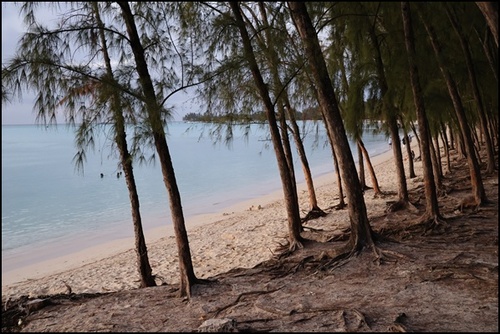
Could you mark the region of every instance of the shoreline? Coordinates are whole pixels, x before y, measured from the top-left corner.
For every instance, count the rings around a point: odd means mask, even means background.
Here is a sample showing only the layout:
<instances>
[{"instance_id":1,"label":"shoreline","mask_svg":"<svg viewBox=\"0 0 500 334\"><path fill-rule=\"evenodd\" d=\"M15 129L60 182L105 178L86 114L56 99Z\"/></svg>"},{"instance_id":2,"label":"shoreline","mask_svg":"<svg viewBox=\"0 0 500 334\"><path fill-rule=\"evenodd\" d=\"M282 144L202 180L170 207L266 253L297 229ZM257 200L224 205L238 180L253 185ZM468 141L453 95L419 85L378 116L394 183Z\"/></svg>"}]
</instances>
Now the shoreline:
<instances>
[{"instance_id":1,"label":"shoreline","mask_svg":"<svg viewBox=\"0 0 500 334\"><path fill-rule=\"evenodd\" d=\"M272 249L287 235L286 212L284 208L283 191L279 189L266 195L233 204L216 213L201 214L185 218L185 222L196 275L202 278L209 277L236 267L251 267L272 257ZM27 294L31 296L65 292L66 283L72 287L73 292L94 292L115 291L135 287L138 278L133 236L110 241L59 257L24 266L2 273L2 298L16 295ZM177 248L172 224L149 229L144 231L150 263L154 274L167 284L175 284L178 280ZM335 172L330 172L313 178L319 206L325 208L334 205L337 189ZM380 174L390 174L386 179L390 182L394 173L392 149L371 158L381 188L388 190L386 182L381 180ZM306 182L301 182L297 187L302 216L308 205ZM349 220L345 211L334 213L339 224ZM256 234L259 242L253 242L251 237L245 238L249 232ZM370 216L371 206L367 204L367 211ZM391 168L379 168L383 164ZM368 202L375 201L369 197ZM110 280L105 275L110 275Z\"/></svg>"}]
</instances>

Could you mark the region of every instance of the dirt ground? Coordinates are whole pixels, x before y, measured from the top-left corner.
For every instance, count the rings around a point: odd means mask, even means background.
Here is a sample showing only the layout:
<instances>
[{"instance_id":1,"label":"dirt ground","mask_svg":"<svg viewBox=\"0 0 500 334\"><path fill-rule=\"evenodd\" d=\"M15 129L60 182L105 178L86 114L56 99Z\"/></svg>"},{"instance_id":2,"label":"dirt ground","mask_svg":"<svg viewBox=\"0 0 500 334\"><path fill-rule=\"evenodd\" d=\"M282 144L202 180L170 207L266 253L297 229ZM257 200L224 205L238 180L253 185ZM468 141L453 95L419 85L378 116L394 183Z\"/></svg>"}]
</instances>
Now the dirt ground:
<instances>
[{"instance_id":1,"label":"dirt ground","mask_svg":"<svg viewBox=\"0 0 500 334\"><path fill-rule=\"evenodd\" d=\"M368 249L341 262L331 263L331 258L346 243L348 227L333 232L314 228L315 220L306 222L303 236L309 239L304 248L287 257L273 259L250 269L237 269L214 277L206 284L194 285L190 301L178 297L178 286L169 285L103 294L77 294L45 296L40 309L28 311L26 305L30 300L26 297L2 306L2 331L47 332L198 332L211 330L201 325L209 319L228 319L223 330L237 332L498 332L498 173L483 176L486 193L491 203L477 208L456 209L457 199L470 196L469 170L465 161L459 158L452 167L452 173L445 176L444 182L446 193L439 198L439 209L444 219L433 229L426 231L424 226L418 224L425 208L423 184L412 191L409 198L419 212L405 209L394 212L369 213L373 230L383 237L378 240L376 250ZM329 208L327 217L335 214L335 209ZM364 196L373 196L373 191L368 189Z\"/></svg>"}]
</instances>

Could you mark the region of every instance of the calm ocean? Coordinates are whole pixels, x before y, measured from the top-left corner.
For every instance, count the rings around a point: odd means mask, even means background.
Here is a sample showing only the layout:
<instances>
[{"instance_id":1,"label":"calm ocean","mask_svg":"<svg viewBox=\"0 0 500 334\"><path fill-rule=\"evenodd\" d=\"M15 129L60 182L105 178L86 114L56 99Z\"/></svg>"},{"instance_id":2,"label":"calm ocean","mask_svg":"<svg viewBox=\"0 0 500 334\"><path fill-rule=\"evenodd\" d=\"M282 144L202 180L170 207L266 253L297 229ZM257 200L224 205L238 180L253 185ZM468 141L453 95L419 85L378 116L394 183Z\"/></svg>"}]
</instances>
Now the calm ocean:
<instances>
[{"instance_id":1,"label":"calm ocean","mask_svg":"<svg viewBox=\"0 0 500 334\"><path fill-rule=\"evenodd\" d=\"M13 269L26 263L15 262L16 254L27 253L32 254L29 262L37 262L37 250L54 244L69 243L74 250L76 243L82 249L106 241L133 236L129 199L124 177L117 177L118 167L117 155L111 152L109 141L103 135L96 139L96 150L88 153L83 175L77 173L72 159L76 152L74 141L74 129L59 124L56 128L47 128L34 125L2 125L2 259L9 259L15 263L7 268L2 263L2 271ZM182 200L185 218L204 213L220 212L235 203L263 196L280 189L281 184L274 151L268 138L267 126L251 125L247 140L242 129L234 127L234 139L229 147L224 144L214 144L203 125L183 122L171 122L168 127L167 139ZM133 165L138 189L142 219L145 230L171 223L168 198L158 162L154 165ZM315 145L313 123L307 123L310 134L304 139L313 177L333 172L333 162L330 149L326 142L323 125L319 124L319 141ZM366 147L372 157L391 149L384 134L375 135L368 134L364 138ZM294 151L298 183L304 180L298 156ZM358 152L351 146L356 161ZM206 134L200 138L202 130Z\"/></svg>"}]
</instances>

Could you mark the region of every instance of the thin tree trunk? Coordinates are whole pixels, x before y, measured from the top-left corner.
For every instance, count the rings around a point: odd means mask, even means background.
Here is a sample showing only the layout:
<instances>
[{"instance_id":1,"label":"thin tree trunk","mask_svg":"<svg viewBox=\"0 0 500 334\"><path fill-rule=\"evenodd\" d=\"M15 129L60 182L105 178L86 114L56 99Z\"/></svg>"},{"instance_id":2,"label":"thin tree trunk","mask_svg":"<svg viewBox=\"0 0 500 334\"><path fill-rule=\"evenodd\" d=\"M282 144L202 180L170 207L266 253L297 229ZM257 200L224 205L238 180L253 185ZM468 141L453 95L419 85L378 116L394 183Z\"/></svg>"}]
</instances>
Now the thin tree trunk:
<instances>
[{"instance_id":1,"label":"thin tree trunk","mask_svg":"<svg viewBox=\"0 0 500 334\"><path fill-rule=\"evenodd\" d=\"M310 210L304 219L307 220L316 217L326 215L318 206L313 180L302 139L300 137L300 130L297 124L288 96L287 89L282 89L284 85L281 81L278 71L278 56L274 48L268 46L272 44L272 38L270 35L270 29L264 30L267 42L263 47L269 49L269 60L273 78L276 87L276 91L282 91L281 97L285 105L279 104L278 106L279 110L285 109L289 119L291 131L302 166L302 168L309 194ZM263 21L266 26L269 26L266 10L263 2L259 2L259 7ZM283 117L285 117L285 113L283 111Z\"/></svg>"},{"instance_id":2,"label":"thin tree trunk","mask_svg":"<svg viewBox=\"0 0 500 334\"><path fill-rule=\"evenodd\" d=\"M146 108L152 129L154 142L160 161L163 178L169 196L171 213L176 239L178 250L180 273L180 296L190 298L192 285L199 281L196 277L194 272L182 207L181 199L176 180L173 166L168 146L166 140L164 129L160 114L161 107L158 103L154 87L149 72L142 45L138 34L133 15L128 2L117 2L121 9L126 26L131 47L133 52L137 70L145 99Z\"/></svg>"},{"instance_id":3,"label":"thin tree trunk","mask_svg":"<svg viewBox=\"0 0 500 334\"><path fill-rule=\"evenodd\" d=\"M456 150L454 137L454 133L452 129L450 127L449 137L450 135L450 149L452 150Z\"/></svg>"},{"instance_id":4,"label":"thin tree trunk","mask_svg":"<svg viewBox=\"0 0 500 334\"><path fill-rule=\"evenodd\" d=\"M422 152L420 136L419 135L415 125L413 121L411 121L410 124L410 126L414 134L417 141L417 145L419 149L419 153L418 157L421 157Z\"/></svg>"},{"instance_id":5,"label":"thin tree trunk","mask_svg":"<svg viewBox=\"0 0 500 334\"><path fill-rule=\"evenodd\" d=\"M132 158L129 153L127 146L125 123L119 95L115 93L112 98L112 107L115 130L115 141L120 154L120 161L123 169L130 200L132 219L134 227L135 243L135 248L137 259L139 278L140 276L140 287L147 287L156 286L156 284L149 261L147 248L143 231L141 218L139 201L132 164ZM104 59L107 73L110 80L114 81L112 69L104 32L104 26L101 20L97 2L93 2L93 9L99 29L99 35Z\"/></svg>"},{"instance_id":6,"label":"thin tree trunk","mask_svg":"<svg viewBox=\"0 0 500 334\"><path fill-rule=\"evenodd\" d=\"M258 90L264 104L267 117L270 128L271 136L275 152L282 183L288 217L288 223L289 251L292 252L298 248L304 247L302 243L303 239L300 234L302 228L296 192L293 186L292 177L287 165L285 156L274 111L274 107L270 98L268 89L262 77L256 61L250 39L248 35L238 3L234 2L230 2L231 7L243 42L245 56L256 84Z\"/></svg>"},{"instance_id":7,"label":"thin tree trunk","mask_svg":"<svg viewBox=\"0 0 500 334\"><path fill-rule=\"evenodd\" d=\"M402 2L401 5L405 38L405 43L407 51L410 78L419 127L421 146L420 144L422 161L424 181L426 207L426 211L423 217L424 221L430 220L437 221L441 218L440 216L435 184L431 160L429 127L424 102L423 95L420 84L418 69L416 63L416 58L413 29L411 19L410 7L408 2Z\"/></svg>"},{"instance_id":8,"label":"thin tree trunk","mask_svg":"<svg viewBox=\"0 0 500 334\"><path fill-rule=\"evenodd\" d=\"M286 103L286 107L287 113L289 117L292 130L292 133L299 157L301 161L302 168L308 191L309 196L310 212L312 214L327 215L319 207L317 203L317 198L316 194L312 175L310 167L308 161L303 142L300 137L300 130L296 121L295 116L291 108L287 98L285 98Z\"/></svg>"},{"instance_id":9,"label":"thin tree trunk","mask_svg":"<svg viewBox=\"0 0 500 334\"><path fill-rule=\"evenodd\" d=\"M362 151L360 147L360 145L357 140L356 143L357 151L358 155L358 159L359 173L360 184L363 190L363 191L368 189L366 185L365 176L365 171L363 155Z\"/></svg>"},{"instance_id":10,"label":"thin tree trunk","mask_svg":"<svg viewBox=\"0 0 500 334\"><path fill-rule=\"evenodd\" d=\"M440 133L442 138L444 150L446 157L447 165L447 169L446 173L451 173L451 169L450 152L449 145L448 141L446 128L443 122L441 120L440 125L441 129Z\"/></svg>"},{"instance_id":11,"label":"thin tree trunk","mask_svg":"<svg viewBox=\"0 0 500 334\"><path fill-rule=\"evenodd\" d=\"M499 47L498 34L498 2L475 2L483 14L491 31L495 41L497 48Z\"/></svg>"},{"instance_id":12,"label":"thin tree trunk","mask_svg":"<svg viewBox=\"0 0 500 334\"><path fill-rule=\"evenodd\" d=\"M359 138L358 143L358 144L361 150L365 157L372 183L372 186L374 190L374 197L378 197L383 195L380 189L373 165L372 165L370 157L366 148L363 141Z\"/></svg>"},{"instance_id":13,"label":"thin tree trunk","mask_svg":"<svg viewBox=\"0 0 500 334\"><path fill-rule=\"evenodd\" d=\"M367 246L374 246L372 234L372 230L369 224L363 193L357 174L355 165L341 117L339 108L320 46L317 34L313 26L304 2L289 2L288 5L290 9L292 17L303 42L306 55L309 60L310 69L317 87L320 105L324 112L326 126L330 129L329 133L333 136L332 140L335 151L338 155L339 159L340 171L347 190L348 206L351 228L349 244L352 252L357 252Z\"/></svg>"},{"instance_id":14,"label":"thin tree trunk","mask_svg":"<svg viewBox=\"0 0 500 334\"><path fill-rule=\"evenodd\" d=\"M437 166L439 174L440 179L442 179L443 175L442 167L441 152L439 142L439 130L437 130L434 136L434 141L436 156Z\"/></svg>"},{"instance_id":15,"label":"thin tree trunk","mask_svg":"<svg viewBox=\"0 0 500 334\"><path fill-rule=\"evenodd\" d=\"M441 47L433 28L427 21L423 14L420 12L420 16L426 30L427 30L439 67L447 86L451 98L453 103L455 112L464 138L464 144L467 156L467 159L470 171L470 177L473 195L478 206L488 202L483 183L471 133L459 93L455 82L446 67L442 56Z\"/></svg>"},{"instance_id":16,"label":"thin tree trunk","mask_svg":"<svg viewBox=\"0 0 500 334\"><path fill-rule=\"evenodd\" d=\"M399 131L397 123L397 117L394 108L388 103L386 94L388 90L388 86L385 74L385 71L378 40L374 30L375 25L373 25L369 32L369 35L371 40L372 46L375 50L374 58L376 63L377 79L379 84L383 107L385 115L385 120L390 132L392 140L392 146L397 177L398 189L398 202L408 205L409 201L406 179L401 149L401 141L399 137Z\"/></svg>"},{"instance_id":17,"label":"thin tree trunk","mask_svg":"<svg viewBox=\"0 0 500 334\"><path fill-rule=\"evenodd\" d=\"M448 5L444 3L449 18L458 36L464 55L475 102L477 106L477 111L479 116L481 129L485 139L487 158L487 173L490 174L494 173L495 169L495 160L491 137L488 130L488 126L485 112L477 81L476 71L475 71L469 46L455 15L453 15Z\"/></svg>"},{"instance_id":18,"label":"thin tree trunk","mask_svg":"<svg viewBox=\"0 0 500 334\"><path fill-rule=\"evenodd\" d=\"M485 38L481 39L479 32L475 29L474 29L479 40L483 48L484 53L488 61L491 70L494 77L498 84L498 75L497 71L498 71L496 63L497 63L494 59L494 57L488 43L491 32L489 29L486 29L485 34Z\"/></svg>"},{"instance_id":19,"label":"thin tree trunk","mask_svg":"<svg viewBox=\"0 0 500 334\"><path fill-rule=\"evenodd\" d=\"M408 160L409 178L414 178L416 177L414 169L414 153L411 149L411 139L408 134L406 127L403 126L403 134L406 145L405 144Z\"/></svg>"}]
</instances>

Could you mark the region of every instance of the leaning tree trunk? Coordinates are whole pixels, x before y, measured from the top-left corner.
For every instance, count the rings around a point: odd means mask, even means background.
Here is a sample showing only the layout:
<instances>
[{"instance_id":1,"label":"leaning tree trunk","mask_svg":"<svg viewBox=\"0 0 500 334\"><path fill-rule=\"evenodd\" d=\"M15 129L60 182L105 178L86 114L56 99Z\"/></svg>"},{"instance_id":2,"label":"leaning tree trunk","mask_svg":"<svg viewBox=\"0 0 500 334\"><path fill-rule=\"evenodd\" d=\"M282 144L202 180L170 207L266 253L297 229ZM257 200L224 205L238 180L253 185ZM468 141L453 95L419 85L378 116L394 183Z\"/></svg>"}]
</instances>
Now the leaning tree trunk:
<instances>
[{"instance_id":1,"label":"leaning tree trunk","mask_svg":"<svg viewBox=\"0 0 500 334\"><path fill-rule=\"evenodd\" d=\"M239 4L231 1L230 5L235 16L237 26L243 41L244 53L260 95L263 101L270 129L271 136L276 156L284 193L286 209L288 217L288 224L289 252L292 252L298 248L304 247L302 243L303 239L300 234L302 227L296 191L293 185L292 177L286 161L285 155L281 141L274 110L274 107L270 98L268 89L263 79L257 64L254 53L253 48L240 11Z\"/></svg>"},{"instance_id":2,"label":"leaning tree trunk","mask_svg":"<svg viewBox=\"0 0 500 334\"><path fill-rule=\"evenodd\" d=\"M299 157L301 161L302 168L308 191L310 208L309 213L305 216L323 216L327 214L323 210L319 208L312 175L311 171L302 139L300 137L300 130L298 126L294 115L287 98L285 98L286 107L287 113L289 117L292 129L292 133Z\"/></svg>"},{"instance_id":3,"label":"leaning tree trunk","mask_svg":"<svg viewBox=\"0 0 500 334\"><path fill-rule=\"evenodd\" d=\"M300 136L300 131L295 118L288 95L287 90L284 86L280 78L278 69L279 63L278 55L276 51L273 47L269 47L272 43L271 29L265 29L264 32L267 41L267 45L263 45L263 48L267 49L269 53L269 59L270 67L276 90L276 92L281 91L281 97L278 97L283 100L284 106L280 103L278 106L280 113L285 109L289 119L291 131L302 166L302 168L309 195L310 210L306 215L303 220L307 220L321 216L327 215L318 207L316 195L311 172L302 140ZM268 22L266 9L263 2L259 2L259 8L263 21L266 26L270 26ZM282 117L285 117L284 112Z\"/></svg>"},{"instance_id":4,"label":"leaning tree trunk","mask_svg":"<svg viewBox=\"0 0 500 334\"><path fill-rule=\"evenodd\" d=\"M327 131L331 149L332 151L332 156L334 164L334 169L336 173L337 179L337 183L339 194L339 203L334 207L338 210L345 208L347 204L344 199L345 196L343 190L342 178L340 169L339 164L339 159L335 151L335 148L333 143L332 138L333 135L330 135Z\"/></svg>"},{"instance_id":5,"label":"leaning tree trunk","mask_svg":"<svg viewBox=\"0 0 500 334\"><path fill-rule=\"evenodd\" d=\"M442 196L446 194L446 192L443 185L442 178L442 174L440 170L439 163L439 154L438 152L439 148L433 139L432 134L429 142L431 155L431 161L433 170L434 178L434 183L435 181L438 196Z\"/></svg>"},{"instance_id":6,"label":"leaning tree trunk","mask_svg":"<svg viewBox=\"0 0 500 334\"><path fill-rule=\"evenodd\" d=\"M362 151L358 142L357 140L356 143L357 151L358 155L358 159L359 173L360 184L363 190L363 191L368 189L366 185L365 171L363 155Z\"/></svg>"},{"instance_id":7,"label":"leaning tree trunk","mask_svg":"<svg viewBox=\"0 0 500 334\"><path fill-rule=\"evenodd\" d=\"M306 56L309 60L309 64L318 92L320 107L324 110L325 122L332 136L332 140L335 150L339 158L340 171L342 174L342 178L346 186L346 193L348 200L348 205L351 227L351 231L349 245L351 252L357 252L368 246L374 246L372 229L369 224L363 193L357 173L356 168L344 127L335 93L333 89L324 58L322 53L317 34L307 11L305 3L301 2L289 2L288 4L294 21L304 46Z\"/></svg>"},{"instance_id":8,"label":"leaning tree trunk","mask_svg":"<svg viewBox=\"0 0 500 334\"><path fill-rule=\"evenodd\" d=\"M385 113L386 122L388 126L392 139L392 146L396 171L398 187L398 204L394 207L399 207L401 203L406 208L409 204L409 199L404 166L401 148L401 141L399 137L399 131L397 123L397 116L395 115L395 111L388 99L387 93L388 89L388 85L385 73L379 42L374 30L374 26L373 25L369 32L370 38L375 51L374 59L376 64L377 78L380 87L383 109Z\"/></svg>"},{"instance_id":9,"label":"leaning tree trunk","mask_svg":"<svg viewBox=\"0 0 500 334\"><path fill-rule=\"evenodd\" d=\"M132 164L132 158L128 152L125 127L125 122L120 101L120 97L116 92L112 97L111 104L112 102L113 117L115 128L115 141L120 154L120 160L124 173L130 201L131 205L131 211L134 228L135 242L135 248L137 259L138 269L140 280L140 287L147 287L156 286L156 284L149 261L147 248L143 231L140 211L139 198L135 181ZM107 73L111 81L114 81L112 69L104 32L104 26L100 16L97 3L93 2L93 7L99 30L99 35L104 59Z\"/></svg>"},{"instance_id":10,"label":"leaning tree trunk","mask_svg":"<svg viewBox=\"0 0 500 334\"><path fill-rule=\"evenodd\" d=\"M380 189L373 165L372 165L370 157L366 148L363 141L359 138L358 143L358 144L365 157L372 183L372 186L374 190L374 197L378 197L383 195Z\"/></svg>"},{"instance_id":11,"label":"leaning tree trunk","mask_svg":"<svg viewBox=\"0 0 500 334\"><path fill-rule=\"evenodd\" d=\"M410 126L414 134L417 141L418 146L419 150L419 155L421 158L422 152L421 143L419 134L413 121L411 121L410 124Z\"/></svg>"},{"instance_id":12,"label":"leaning tree trunk","mask_svg":"<svg viewBox=\"0 0 500 334\"><path fill-rule=\"evenodd\" d=\"M403 126L403 128L404 134L403 132L404 139L406 143L405 148L406 146L406 151L408 159L409 178L414 178L416 177L414 169L414 162L413 157L414 159L414 153L411 148L411 139L408 134L407 130L405 126Z\"/></svg>"},{"instance_id":13,"label":"leaning tree trunk","mask_svg":"<svg viewBox=\"0 0 500 334\"><path fill-rule=\"evenodd\" d=\"M498 34L498 2L475 2L483 14L491 31L495 41L497 48L499 47Z\"/></svg>"},{"instance_id":14,"label":"leaning tree trunk","mask_svg":"<svg viewBox=\"0 0 500 334\"><path fill-rule=\"evenodd\" d=\"M164 183L167 189L170 201L170 208L176 239L178 249L180 276L180 296L190 298L192 286L199 281L194 272L182 207L181 199L176 180L173 166L168 146L166 140L165 134L160 112L161 108L157 101L155 90L150 76L144 52L137 30L132 12L127 2L119 2L129 37L129 42L133 52L140 81L145 99L146 109L152 129L154 142L160 161L161 169Z\"/></svg>"},{"instance_id":15,"label":"leaning tree trunk","mask_svg":"<svg viewBox=\"0 0 500 334\"><path fill-rule=\"evenodd\" d=\"M447 4L445 2L445 6L449 18L458 36L464 55L468 71L470 82L480 121L480 125L485 139L487 158L487 173L490 174L494 173L495 169L495 162L494 151L490 134L488 128L488 124L482 99L479 90L476 73L473 63L469 47L461 28L455 17L451 12Z\"/></svg>"},{"instance_id":16,"label":"leaning tree trunk","mask_svg":"<svg viewBox=\"0 0 500 334\"><path fill-rule=\"evenodd\" d=\"M463 135L465 150L467 155L467 159L470 171L470 177L472 188L472 192L477 206L481 205L488 202L485 191L475 150L471 132L456 84L446 66L442 55L441 46L438 40L433 27L429 24L423 14L420 12L420 17L429 36L439 67L447 86L451 98L453 103L455 112Z\"/></svg>"},{"instance_id":17,"label":"leaning tree trunk","mask_svg":"<svg viewBox=\"0 0 500 334\"><path fill-rule=\"evenodd\" d=\"M450 147L448 142L448 138L445 124L441 121L440 124L441 130L440 132L442 139L444 147L445 155L446 155L447 167L447 173L451 173L451 166L450 151Z\"/></svg>"},{"instance_id":18,"label":"leaning tree trunk","mask_svg":"<svg viewBox=\"0 0 500 334\"><path fill-rule=\"evenodd\" d=\"M408 2L402 2L401 7L404 29L405 41L407 52L409 67L410 80L411 84L419 127L421 145L420 146L422 160L426 206L426 211L422 219L424 223L431 221L437 223L441 218L439 211L436 189L432 167L430 152L430 141L431 137L429 131L429 126L424 103L423 95L420 84L418 69L416 63L416 58L413 29L411 19L410 7Z\"/></svg>"}]
</instances>

